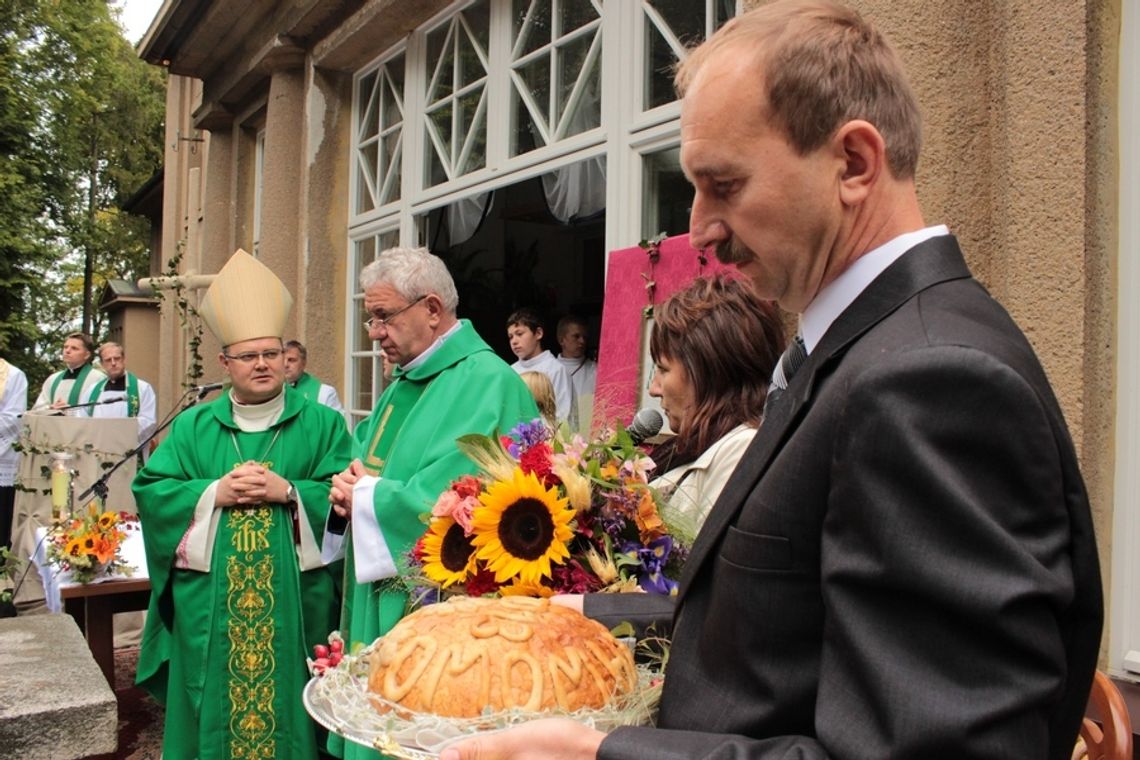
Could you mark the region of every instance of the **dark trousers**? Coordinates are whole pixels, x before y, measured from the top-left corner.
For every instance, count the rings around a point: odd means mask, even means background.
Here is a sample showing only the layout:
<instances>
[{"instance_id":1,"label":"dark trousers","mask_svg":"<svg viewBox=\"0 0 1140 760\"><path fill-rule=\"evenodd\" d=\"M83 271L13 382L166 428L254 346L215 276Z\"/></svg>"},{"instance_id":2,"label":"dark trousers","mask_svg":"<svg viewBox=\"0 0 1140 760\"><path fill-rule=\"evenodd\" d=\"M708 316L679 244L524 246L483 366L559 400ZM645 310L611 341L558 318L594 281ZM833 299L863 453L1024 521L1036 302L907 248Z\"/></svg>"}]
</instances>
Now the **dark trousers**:
<instances>
[{"instance_id":1,"label":"dark trousers","mask_svg":"<svg viewBox=\"0 0 1140 760\"><path fill-rule=\"evenodd\" d=\"M10 547L11 543L11 531L13 522L15 489L14 486L0 486L0 546L6 547Z\"/></svg>"}]
</instances>

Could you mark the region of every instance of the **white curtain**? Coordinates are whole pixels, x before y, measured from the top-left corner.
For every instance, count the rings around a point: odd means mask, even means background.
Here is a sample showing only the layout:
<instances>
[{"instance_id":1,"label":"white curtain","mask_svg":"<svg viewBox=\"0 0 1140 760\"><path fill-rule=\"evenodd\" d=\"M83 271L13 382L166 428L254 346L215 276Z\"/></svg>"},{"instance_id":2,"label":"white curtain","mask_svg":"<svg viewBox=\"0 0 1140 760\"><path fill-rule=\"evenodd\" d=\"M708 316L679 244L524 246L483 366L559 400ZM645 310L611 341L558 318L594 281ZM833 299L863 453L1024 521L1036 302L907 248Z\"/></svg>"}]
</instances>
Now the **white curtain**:
<instances>
[{"instance_id":1,"label":"white curtain","mask_svg":"<svg viewBox=\"0 0 1140 760\"><path fill-rule=\"evenodd\" d=\"M490 191L462 198L449 205L447 209L447 218L449 234L449 246L453 247L469 240L475 233L492 201L493 191Z\"/></svg>"},{"instance_id":2,"label":"white curtain","mask_svg":"<svg viewBox=\"0 0 1140 760\"><path fill-rule=\"evenodd\" d=\"M563 224L593 216L605 208L606 188L606 176L605 157L601 155L571 164L544 175L542 181L548 206L553 216ZM595 86L591 84L582 95L571 118L574 128L568 130L568 134L578 134L590 126L600 122L600 98Z\"/></svg>"}]
</instances>

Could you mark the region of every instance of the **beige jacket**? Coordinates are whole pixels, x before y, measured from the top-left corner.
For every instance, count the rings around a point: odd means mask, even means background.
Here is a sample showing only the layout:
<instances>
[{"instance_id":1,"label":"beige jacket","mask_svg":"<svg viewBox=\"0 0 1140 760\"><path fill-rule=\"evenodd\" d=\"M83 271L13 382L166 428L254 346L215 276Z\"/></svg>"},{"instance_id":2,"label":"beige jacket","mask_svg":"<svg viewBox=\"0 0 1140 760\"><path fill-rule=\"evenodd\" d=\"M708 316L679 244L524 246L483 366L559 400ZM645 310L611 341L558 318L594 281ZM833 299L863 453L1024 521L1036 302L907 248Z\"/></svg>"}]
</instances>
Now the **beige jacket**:
<instances>
[{"instance_id":1,"label":"beige jacket","mask_svg":"<svg viewBox=\"0 0 1140 760\"><path fill-rule=\"evenodd\" d=\"M736 427L714 443L696 460L672 469L652 481L650 485L667 498L670 511L681 515L688 523L691 519L693 529L698 530L757 431L756 428L743 424Z\"/></svg>"}]
</instances>

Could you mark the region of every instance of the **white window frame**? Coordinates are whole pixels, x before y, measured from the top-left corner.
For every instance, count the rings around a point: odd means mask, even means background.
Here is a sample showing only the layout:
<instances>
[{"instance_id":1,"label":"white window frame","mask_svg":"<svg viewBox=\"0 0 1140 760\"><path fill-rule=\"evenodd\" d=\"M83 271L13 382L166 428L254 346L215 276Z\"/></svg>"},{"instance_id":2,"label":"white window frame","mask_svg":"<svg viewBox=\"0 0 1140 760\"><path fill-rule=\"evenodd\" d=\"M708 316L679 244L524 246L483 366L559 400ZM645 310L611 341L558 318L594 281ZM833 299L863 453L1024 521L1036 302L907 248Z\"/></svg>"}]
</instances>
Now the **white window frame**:
<instances>
[{"instance_id":1,"label":"white window frame","mask_svg":"<svg viewBox=\"0 0 1140 760\"><path fill-rule=\"evenodd\" d=\"M418 217L474 193L500 189L590 157L606 157L607 207L632 209L632 213L606 215L605 245L607 250L633 245L641 238L642 180L644 154L679 144L679 105L675 102L642 111L644 84L641 74L646 47L644 0L603 0L601 19L601 126L510 158L510 88L508 59L511 39L511 0L489 0L486 166L431 187L425 187L426 145L424 114L427 84L427 36L477 0L459 0L420 25L404 40L375 57L353 75L350 194L348 244L350 256L355 256L355 242L383 230L399 229L401 244L416 245ZM404 123L400 200L364 213L354 214L358 180L356 166L359 90L361 80L385 62L400 54L404 55ZM358 395L353 360L364 354L355 350L357 309L349 308L345 357L346 396L354 403ZM356 282L347 282L346 293L358 294ZM707 18L715 0L704 0ZM351 281L354 269L351 259L347 268ZM736 0L736 12L740 14L743 0ZM607 44L607 40L619 40L620 44Z\"/></svg>"},{"instance_id":2,"label":"white window frame","mask_svg":"<svg viewBox=\"0 0 1140 760\"><path fill-rule=\"evenodd\" d=\"M1125 1L1121 10L1119 121L1120 149L1117 343L1115 479L1112 542L1112 569L1109 665L1115 673L1126 673L1131 679L1140 680L1140 552L1135 551L1140 545L1140 469L1134 465L1140 460L1140 399L1134 391L1140 387L1140 305L1135 297L1140 290L1140 222L1134 212L1140 205L1140 112L1140 95L1134 85L1140 75L1140 5Z\"/></svg>"},{"instance_id":3,"label":"white window frame","mask_svg":"<svg viewBox=\"0 0 1140 760\"><path fill-rule=\"evenodd\" d=\"M378 237L385 234L399 231L397 220L390 217L369 224L354 231L354 235L349 244L345 289L350 296L345 318L345 334L348 338L345 365L346 391L345 405L348 415L350 429L361 419L367 417L371 410L362 408L357 405L359 397L355 362L364 359L372 361L372 385L371 392L373 399L377 398L382 390L382 363L377 345L368 350L361 350L356 347L356 337L366 317L363 302L363 295L357 280L357 273L366 262L358 262L357 244L365 239Z\"/></svg>"}]
</instances>

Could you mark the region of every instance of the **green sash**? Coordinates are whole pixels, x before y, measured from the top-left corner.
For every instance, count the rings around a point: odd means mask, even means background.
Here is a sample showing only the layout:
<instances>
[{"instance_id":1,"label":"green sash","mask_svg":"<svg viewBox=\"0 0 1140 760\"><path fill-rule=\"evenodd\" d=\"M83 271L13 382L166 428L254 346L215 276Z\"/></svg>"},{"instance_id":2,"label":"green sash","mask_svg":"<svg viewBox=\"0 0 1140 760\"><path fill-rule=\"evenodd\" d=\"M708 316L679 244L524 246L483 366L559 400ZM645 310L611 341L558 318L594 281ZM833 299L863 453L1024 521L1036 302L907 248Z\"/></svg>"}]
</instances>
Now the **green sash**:
<instances>
[{"instance_id":1,"label":"green sash","mask_svg":"<svg viewBox=\"0 0 1140 760\"><path fill-rule=\"evenodd\" d=\"M137 417L139 412L140 404L137 377L128 371L126 375L127 412L126 417ZM98 401L109 378L106 377L93 387L90 397L91 401Z\"/></svg>"},{"instance_id":2,"label":"green sash","mask_svg":"<svg viewBox=\"0 0 1140 760\"><path fill-rule=\"evenodd\" d=\"M92 368L89 362L80 369L71 389L68 401L68 405L74 406L78 404L82 391L83 385ZM57 390L67 371L61 371L56 377L52 385L51 392L51 401L54 403ZM86 411L90 415L90 408Z\"/></svg>"},{"instance_id":3,"label":"green sash","mask_svg":"<svg viewBox=\"0 0 1140 760\"><path fill-rule=\"evenodd\" d=\"M294 388L299 392L307 399L315 402L319 402L320 381L308 373L303 373L294 385Z\"/></svg>"}]
</instances>

